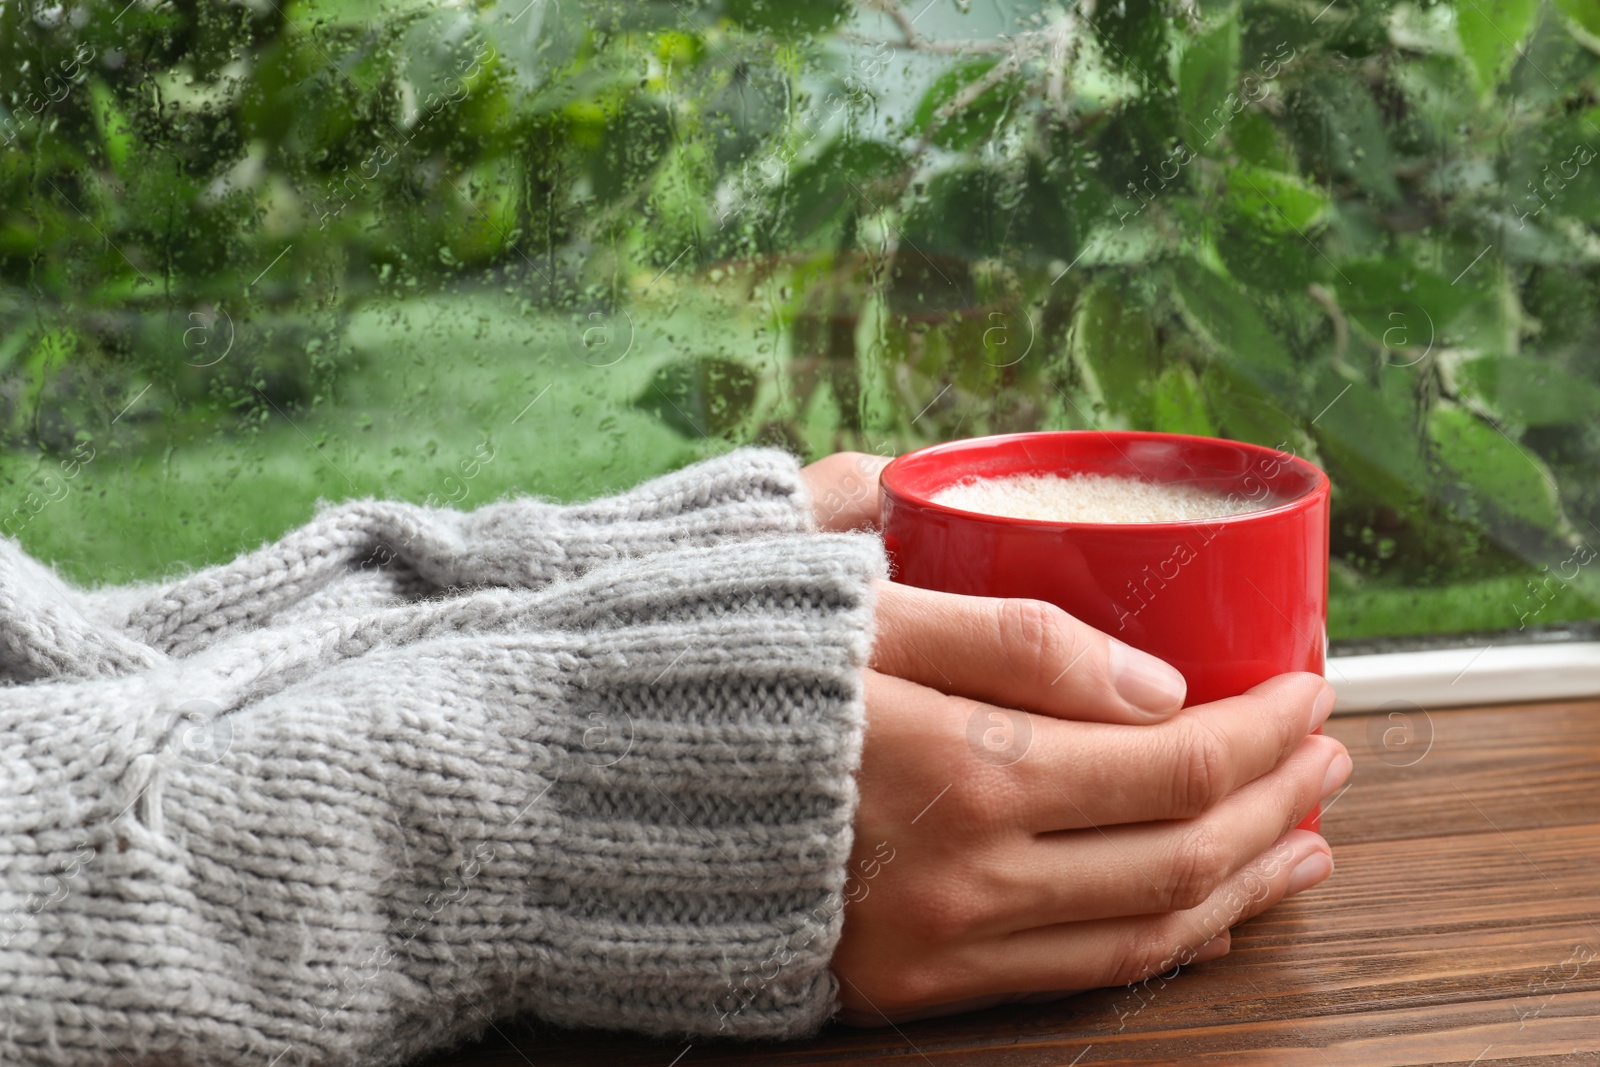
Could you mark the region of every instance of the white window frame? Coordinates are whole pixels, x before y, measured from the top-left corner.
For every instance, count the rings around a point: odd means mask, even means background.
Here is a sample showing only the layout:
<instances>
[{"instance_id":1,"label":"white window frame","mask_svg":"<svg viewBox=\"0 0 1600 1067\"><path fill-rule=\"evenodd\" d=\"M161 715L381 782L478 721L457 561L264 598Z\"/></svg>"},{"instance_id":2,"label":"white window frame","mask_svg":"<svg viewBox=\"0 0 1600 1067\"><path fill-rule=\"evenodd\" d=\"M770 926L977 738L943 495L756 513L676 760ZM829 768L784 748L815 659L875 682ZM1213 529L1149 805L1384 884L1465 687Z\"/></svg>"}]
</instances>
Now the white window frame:
<instances>
[{"instance_id":1,"label":"white window frame","mask_svg":"<svg viewBox=\"0 0 1600 1067\"><path fill-rule=\"evenodd\" d=\"M1480 705L1520 703L1600 697L1600 641L1556 641L1533 644L1507 642L1502 645L1490 641L1468 647L1329 657L1326 673L1337 693L1336 713L1359 713L1394 707L1397 700L1426 709Z\"/></svg>"}]
</instances>

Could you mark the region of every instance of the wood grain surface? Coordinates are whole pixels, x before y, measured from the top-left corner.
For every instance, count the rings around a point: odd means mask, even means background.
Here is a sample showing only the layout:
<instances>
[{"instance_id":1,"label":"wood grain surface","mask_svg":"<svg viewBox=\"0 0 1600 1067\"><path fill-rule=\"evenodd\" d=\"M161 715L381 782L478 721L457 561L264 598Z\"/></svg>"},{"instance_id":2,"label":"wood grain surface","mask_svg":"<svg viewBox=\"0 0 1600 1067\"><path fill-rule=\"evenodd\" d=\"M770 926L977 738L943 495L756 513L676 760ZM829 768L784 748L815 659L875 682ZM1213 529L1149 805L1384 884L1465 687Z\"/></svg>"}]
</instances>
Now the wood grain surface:
<instances>
[{"instance_id":1,"label":"wood grain surface","mask_svg":"<svg viewBox=\"0 0 1600 1067\"><path fill-rule=\"evenodd\" d=\"M1327 806L1323 831L1333 845L1338 869L1327 883L1238 928L1228 957L1191 968L1152 991L1103 990L1053 1004L1005 1008L879 1030L831 1028L812 1041L756 1044L656 1042L619 1034L564 1031L531 1024L501 1025L482 1041L431 1061L426 1067L510 1067L602 1064L606 1067L697 1067L702 1064L978 1064L990 1067L1142 1064L1317 1065L1364 1067L1411 1065L1600 1065L1600 702L1434 711L1402 704L1375 714L1334 717L1326 729L1348 745L1356 764L1350 785Z\"/></svg>"}]
</instances>

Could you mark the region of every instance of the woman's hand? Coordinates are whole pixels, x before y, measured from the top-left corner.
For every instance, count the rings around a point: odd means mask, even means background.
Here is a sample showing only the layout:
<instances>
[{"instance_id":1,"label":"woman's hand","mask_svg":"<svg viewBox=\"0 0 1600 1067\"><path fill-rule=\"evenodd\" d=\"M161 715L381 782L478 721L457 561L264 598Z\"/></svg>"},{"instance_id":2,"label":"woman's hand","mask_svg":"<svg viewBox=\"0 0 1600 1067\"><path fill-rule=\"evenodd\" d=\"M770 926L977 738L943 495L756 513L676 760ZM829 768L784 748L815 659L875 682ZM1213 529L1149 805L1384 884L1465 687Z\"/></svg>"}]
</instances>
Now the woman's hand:
<instances>
[{"instance_id":1,"label":"woman's hand","mask_svg":"<svg viewBox=\"0 0 1600 1067\"><path fill-rule=\"evenodd\" d=\"M1332 688L1315 674L1282 675L1238 697L1180 711L1183 683L1172 669L1041 602L956 596L883 583L877 612L879 631L867 684L867 726L843 937L834 957L846 1023L877 1025L1017 1000L1129 983L1227 953L1230 927L1331 874L1331 851L1320 835L1291 828L1347 778L1352 764L1340 742L1310 735L1333 708Z\"/></svg>"},{"instance_id":2,"label":"woman's hand","mask_svg":"<svg viewBox=\"0 0 1600 1067\"><path fill-rule=\"evenodd\" d=\"M800 474L809 491L812 513L819 529L824 532L838 532L877 527L879 522L879 473L892 457L856 452L840 452L825 457L803 468Z\"/></svg>"},{"instance_id":3,"label":"woman's hand","mask_svg":"<svg viewBox=\"0 0 1600 1067\"><path fill-rule=\"evenodd\" d=\"M1328 877L1332 853L1320 835L1291 828L1347 778L1352 764L1340 742L1311 733L1331 712L1334 694L1323 679L1307 674L1281 676L1242 696L1179 711L1186 691L1177 671L1041 602L965 597L882 583L873 664L867 675L867 727L843 938L834 958L846 1023L874 1025L1133 982L1227 953L1231 926ZM818 527L832 531L875 527L878 515L877 477L885 458L841 452L804 468Z\"/></svg>"}]
</instances>

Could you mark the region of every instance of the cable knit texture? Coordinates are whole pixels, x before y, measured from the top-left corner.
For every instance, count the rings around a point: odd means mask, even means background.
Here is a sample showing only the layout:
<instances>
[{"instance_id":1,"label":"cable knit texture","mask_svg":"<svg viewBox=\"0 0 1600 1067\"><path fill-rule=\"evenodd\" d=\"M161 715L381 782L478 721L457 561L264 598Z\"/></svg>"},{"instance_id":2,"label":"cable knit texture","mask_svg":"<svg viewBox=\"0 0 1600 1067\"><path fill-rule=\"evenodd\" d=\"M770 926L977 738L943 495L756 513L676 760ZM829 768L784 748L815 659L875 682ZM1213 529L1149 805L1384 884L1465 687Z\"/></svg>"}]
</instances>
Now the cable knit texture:
<instances>
[{"instance_id":1,"label":"cable knit texture","mask_svg":"<svg viewBox=\"0 0 1600 1067\"><path fill-rule=\"evenodd\" d=\"M234 561L167 582L81 593L26 556L11 539L0 538L0 682L116 674L194 652L222 638L286 618L373 606L387 600L486 584L533 588L585 573L601 563L645 556L669 546L711 545L811 530L806 493L794 458L778 450L745 449L682 469L618 496L569 507L526 498L501 501L468 513L395 502L353 501L323 508L314 520L278 541Z\"/></svg>"},{"instance_id":2,"label":"cable knit texture","mask_svg":"<svg viewBox=\"0 0 1600 1067\"><path fill-rule=\"evenodd\" d=\"M837 988L827 966L839 934L862 729L861 669L870 650L873 581L885 571L877 539L858 535L769 536L806 527L795 462L780 453L744 451L578 509L511 500L464 516L372 502L327 509L310 525L238 561L162 587L80 594L12 549L4 573L3 657L14 683L0 688L0 1064L396 1064L485 1030L491 1021L526 1013L560 1024L629 1028L662 1035L795 1036L815 1030L835 1008Z\"/></svg>"}]
</instances>

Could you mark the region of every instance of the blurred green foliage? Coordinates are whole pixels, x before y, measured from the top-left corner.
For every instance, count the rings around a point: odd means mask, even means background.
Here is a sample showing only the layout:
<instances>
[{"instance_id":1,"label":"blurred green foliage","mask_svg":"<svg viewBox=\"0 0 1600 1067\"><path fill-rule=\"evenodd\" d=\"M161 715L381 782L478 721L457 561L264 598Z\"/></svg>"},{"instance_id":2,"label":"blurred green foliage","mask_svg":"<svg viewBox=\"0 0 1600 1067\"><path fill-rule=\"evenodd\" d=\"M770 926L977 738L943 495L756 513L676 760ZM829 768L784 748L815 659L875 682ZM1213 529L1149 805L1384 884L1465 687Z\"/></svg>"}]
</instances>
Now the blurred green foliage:
<instances>
[{"instance_id":1,"label":"blurred green foliage","mask_svg":"<svg viewBox=\"0 0 1600 1067\"><path fill-rule=\"evenodd\" d=\"M1591 0L1335 0L955 4L811 0L135 2L129 6L0 3L0 425L9 491L0 526L27 539L55 528L27 503L44 467L96 448L93 480L112 468L172 478L193 446L237 457L243 448L305 448L339 475L316 493L429 492L437 477L391 475L426 458L403 432L384 450L360 444L379 393L397 417L438 426L470 415L424 402L447 376L478 376L509 433L515 342L488 364L471 337L425 346L402 309L470 299L478 332L523 333L547 379L588 373L590 398L567 410L600 441L495 463L490 481L509 490L523 473L581 463L605 477L556 477L535 488L620 483L731 442L773 441L812 455L846 446L882 452L972 433L1115 426L1219 434L1293 450L1326 467L1335 482L1335 598L1348 605L1376 590L1498 590L1428 625L1494 629L1600 615L1600 567L1561 568L1585 542L1600 544L1600 5ZM234 501L210 500L199 556L260 535L260 502L234 482ZM1335 610L1336 636L1404 629L1396 616Z\"/></svg>"}]
</instances>

